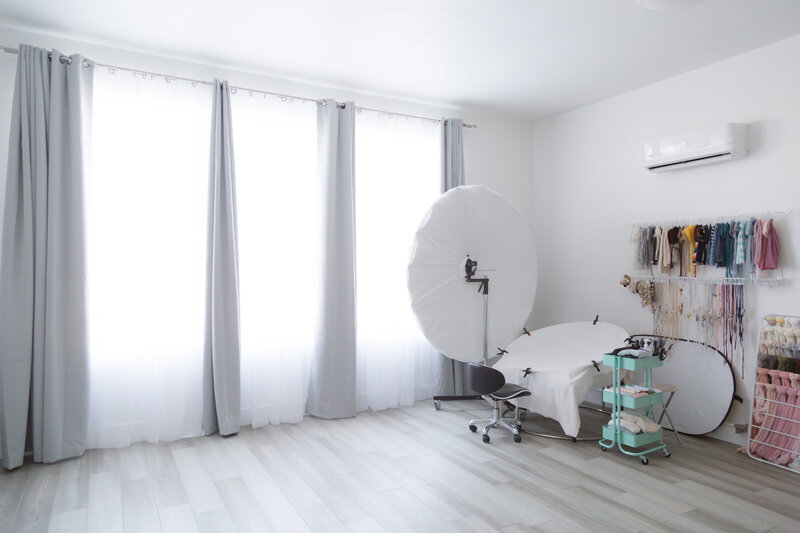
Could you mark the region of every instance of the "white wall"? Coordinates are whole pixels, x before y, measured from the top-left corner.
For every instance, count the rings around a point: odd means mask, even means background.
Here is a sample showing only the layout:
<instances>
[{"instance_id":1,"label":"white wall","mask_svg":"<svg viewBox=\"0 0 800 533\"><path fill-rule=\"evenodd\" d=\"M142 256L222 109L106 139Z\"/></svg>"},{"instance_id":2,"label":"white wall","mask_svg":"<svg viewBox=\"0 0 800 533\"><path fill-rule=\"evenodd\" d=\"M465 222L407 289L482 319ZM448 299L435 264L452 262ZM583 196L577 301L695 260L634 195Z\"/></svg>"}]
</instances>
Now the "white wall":
<instances>
[{"instance_id":1,"label":"white wall","mask_svg":"<svg viewBox=\"0 0 800 533\"><path fill-rule=\"evenodd\" d=\"M56 48L67 54L79 53L95 61L178 76L210 80L216 77L227 79L234 85L313 98L334 98L340 101L353 99L357 105L432 117L451 116L463 118L467 123L478 124L478 129L464 129L464 142L467 182L471 184L485 184L508 196L526 216L530 212L532 195L531 188L532 127L529 121L483 109L456 109L385 98L379 96L349 92L327 87L299 83L252 73L146 54L40 34L0 26L0 45L16 47L19 42L47 48ZM16 55L0 53L0 158L0 185L4 184L11 108L16 61ZM0 186L0 206L5 187Z\"/></svg>"},{"instance_id":2,"label":"white wall","mask_svg":"<svg viewBox=\"0 0 800 533\"><path fill-rule=\"evenodd\" d=\"M617 323L632 332L652 332L651 314L641 309L638 299L618 284L623 273L630 272L633 253L629 240L630 228L625 222L654 221L789 209L792 215L775 221L781 241L781 264L788 281L774 287L759 286L755 307L748 310L755 325L765 313L800 314L798 248L800 233L800 66L800 37L795 37L620 96L536 123L534 127L534 172L532 221L541 259L539 291L532 321L536 327L567 321L591 319L598 313L603 320ZM745 160L663 174L650 174L642 168L643 141L727 122L749 122L751 156ZM745 408L735 407L727 422L745 423L754 378L755 350L750 348L746 356L745 385L737 379L737 392L745 398ZM731 426L723 426L715 436L740 443L743 435L733 435ZM755 326L748 332L752 344L757 334Z\"/></svg>"}]
</instances>

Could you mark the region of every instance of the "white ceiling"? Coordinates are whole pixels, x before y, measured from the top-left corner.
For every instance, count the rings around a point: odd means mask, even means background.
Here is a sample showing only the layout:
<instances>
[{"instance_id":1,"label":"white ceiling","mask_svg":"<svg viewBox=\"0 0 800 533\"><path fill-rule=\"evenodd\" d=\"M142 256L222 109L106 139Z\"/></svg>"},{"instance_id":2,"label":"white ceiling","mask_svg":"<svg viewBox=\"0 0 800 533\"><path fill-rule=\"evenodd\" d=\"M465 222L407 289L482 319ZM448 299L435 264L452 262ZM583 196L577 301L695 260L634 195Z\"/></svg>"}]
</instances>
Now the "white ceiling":
<instances>
[{"instance_id":1,"label":"white ceiling","mask_svg":"<svg viewBox=\"0 0 800 533\"><path fill-rule=\"evenodd\" d=\"M638 0L58 0L3 0L0 6L0 24L7 25L208 62L230 64L297 80L427 102L499 108L537 118L576 108L800 33L800 0L708 0L680 11L654 12L641 9Z\"/></svg>"}]
</instances>

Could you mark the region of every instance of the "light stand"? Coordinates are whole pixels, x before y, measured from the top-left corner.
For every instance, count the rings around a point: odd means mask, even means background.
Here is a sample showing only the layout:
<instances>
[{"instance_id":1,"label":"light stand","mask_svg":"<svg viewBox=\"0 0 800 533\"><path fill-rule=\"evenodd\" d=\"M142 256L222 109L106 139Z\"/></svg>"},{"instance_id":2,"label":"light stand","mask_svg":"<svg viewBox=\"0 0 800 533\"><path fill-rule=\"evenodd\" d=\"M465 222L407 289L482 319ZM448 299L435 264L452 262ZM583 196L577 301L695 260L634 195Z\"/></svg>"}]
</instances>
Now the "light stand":
<instances>
[{"instance_id":1,"label":"light stand","mask_svg":"<svg viewBox=\"0 0 800 533\"><path fill-rule=\"evenodd\" d=\"M489 277L478 278L474 277L476 273L478 262L473 260L467 255L465 266L465 280L469 283L479 283L478 289L484 296L484 324L483 347L483 364L488 366L488 309ZM433 396L435 410L440 410L442 401L452 401L482 399L482 395L453 395L451 396ZM455 360L451 359L451 366L453 374L453 381L454 393L456 384L455 377Z\"/></svg>"}]
</instances>

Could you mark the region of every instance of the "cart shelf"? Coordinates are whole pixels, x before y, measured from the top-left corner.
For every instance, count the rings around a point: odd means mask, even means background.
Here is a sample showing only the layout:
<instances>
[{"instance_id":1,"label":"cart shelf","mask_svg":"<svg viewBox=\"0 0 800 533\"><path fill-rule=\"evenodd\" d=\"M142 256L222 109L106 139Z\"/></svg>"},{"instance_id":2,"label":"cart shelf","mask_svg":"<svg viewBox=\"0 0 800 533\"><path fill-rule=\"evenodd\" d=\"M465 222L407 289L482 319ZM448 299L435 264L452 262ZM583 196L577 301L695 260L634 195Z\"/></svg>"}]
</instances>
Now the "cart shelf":
<instances>
[{"instance_id":1,"label":"cart shelf","mask_svg":"<svg viewBox=\"0 0 800 533\"><path fill-rule=\"evenodd\" d=\"M646 396L634 397L619 392L618 399L619 404L623 407L631 409L643 409L651 406L662 403L663 394L660 391ZM616 396L612 388L603 389L603 403L614 404Z\"/></svg>"}]
</instances>

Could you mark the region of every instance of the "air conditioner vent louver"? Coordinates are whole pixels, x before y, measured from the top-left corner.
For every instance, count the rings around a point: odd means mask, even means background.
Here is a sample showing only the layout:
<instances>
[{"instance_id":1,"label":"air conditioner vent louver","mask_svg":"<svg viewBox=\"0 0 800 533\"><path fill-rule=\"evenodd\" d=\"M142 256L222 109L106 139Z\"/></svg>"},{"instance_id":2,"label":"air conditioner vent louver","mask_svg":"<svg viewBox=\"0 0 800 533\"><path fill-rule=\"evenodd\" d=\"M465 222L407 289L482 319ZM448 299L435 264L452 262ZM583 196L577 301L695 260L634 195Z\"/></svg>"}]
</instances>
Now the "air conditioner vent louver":
<instances>
[{"instance_id":1,"label":"air conditioner vent louver","mask_svg":"<svg viewBox=\"0 0 800 533\"><path fill-rule=\"evenodd\" d=\"M726 124L721 126L697 131L645 143L645 154L644 165L646 169L655 172L662 172L718 163L744 157L748 154L747 145L747 124Z\"/></svg>"}]
</instances>

